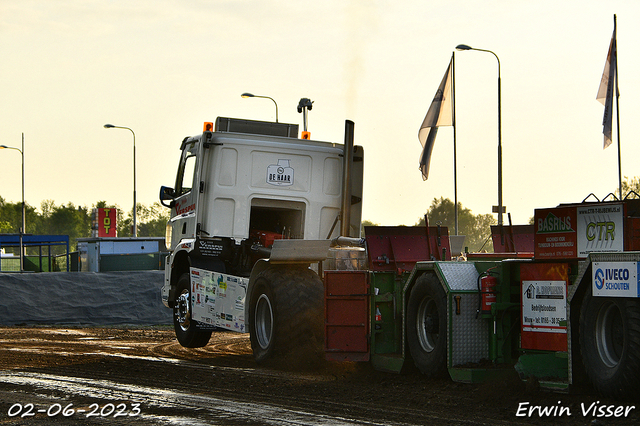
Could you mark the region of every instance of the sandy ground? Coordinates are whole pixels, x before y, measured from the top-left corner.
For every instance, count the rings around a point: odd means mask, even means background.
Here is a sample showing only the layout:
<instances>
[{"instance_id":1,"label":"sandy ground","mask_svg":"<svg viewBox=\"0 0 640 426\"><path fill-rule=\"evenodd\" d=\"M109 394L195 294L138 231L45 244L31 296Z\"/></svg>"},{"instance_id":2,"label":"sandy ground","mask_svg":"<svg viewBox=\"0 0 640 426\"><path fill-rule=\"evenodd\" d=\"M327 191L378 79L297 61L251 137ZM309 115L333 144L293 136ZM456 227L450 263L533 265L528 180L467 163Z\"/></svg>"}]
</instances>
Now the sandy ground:
<instances>
[{"instance_id":1,"label":"sandy ground","mask_svg":"<svg viewBox=\"0 0 640 426\"><path fill-rule=\"evenodd\" d=\"M277 366L268 368L257 366L252 357L248 336L227 332L215 332L208 346L198 349L184 349L176 342L172 328L104 328L4 327L0 330L0 424L86 424L88 420L77 415L69 418L53 417L41 413L25 418L15 415L17 409L31 403L37 405L46 395L48 407L55 401L105 405L109 403L109 396L81 395L70 396L72 389L45 392L34 384L7 378L17 375L22 378L59 377L78 378L95 383L99 381L137 387L148 394L149 404L142 400L141 410L148 416L146 424L177 424L163 421L170 418L200 419L200 423L188 422L183 424L274 424L255 418L251 420L212 420L206 410L159 403L155 394L161 391L272 406L309 413L318 418L318 424L324 424L322 415L357 423L432 425L449 424L526 425L549 424L574 425L640 424L640 397L629 401L615 401L600 397L588 388L576 389L567 395L539 390L535 385L521 382L514 374L491 383L471 384L455 383L448 379L427 379L418 374L399 375L373 371L368 364L323 363L308 367ZM582 408L594 404L627 410L627 417L583 415ZM558 408L543 416L535 408L531 415L518 416L532 407ZM130 424L133 419L114 419L108 424ZM567 407L560 416L554 415L563 407Z\"/></svg>"}]
</instances>

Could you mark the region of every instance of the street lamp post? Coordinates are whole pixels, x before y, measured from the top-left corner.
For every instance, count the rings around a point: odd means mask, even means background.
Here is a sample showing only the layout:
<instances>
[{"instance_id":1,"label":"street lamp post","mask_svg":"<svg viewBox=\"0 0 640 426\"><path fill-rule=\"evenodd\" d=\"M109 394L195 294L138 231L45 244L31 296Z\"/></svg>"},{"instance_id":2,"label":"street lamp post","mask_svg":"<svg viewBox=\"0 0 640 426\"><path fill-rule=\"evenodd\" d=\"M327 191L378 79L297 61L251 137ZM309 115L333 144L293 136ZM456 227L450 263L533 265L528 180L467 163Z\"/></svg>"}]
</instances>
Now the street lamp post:
<instances>
[{"instance_id":1,"label":"street lamp post","mask_svg":"<svg viewBox=\"0 0 640 426\"><path fill-rule=\"evenodd\" d=\"M19 151L21 155L22 165L21 164L22 170L22 226L19 231L20 251L20 271L24 273L24 253L23 236L26 230L25 200L24 191L24 132L22 135L22 149L11 147L4 145L0 145L0 149L10 149L14 150Z\"/></svg>"},{"instance_id":2,"label":"street lamp post","mask_svg":"<svg viewBox=\"0 0 640 426\"><path fill-rule=\"evenodd\" d=\"M137 208L136 197L136 158L135 137L135 133L131 128L122 126L117 126L110 124L105 124L103 128L111 128L126 129L132 132L133 138L133 230L132 235L135 239L137 236L137 231L136 212Z\"/></svg>"},{"instance_id":3,"label":"street lamp post","mask_svg":"<svg viewBox=\"0 0 640 426\"><path fill-rule=\"evenodd\" d=\"M503 225L503 212L502 189L502 155L501 132L501 87L500 64L499 57L493 52L489 50L474 48L464 44L457 45L455 49L461 51L470 50L474 50L493 54L497 60L498 66L498 225Z\"/></svg>"},{"instance_id":4,"label":"street lamp post","mask_svg":"<svg viewBox=\"0 0 640 426\"><path fill-rule=\"evenodd\" d=\"M278 122L278 107L276 101L272 98L267 96L263 96L255 95L251 93L246 93L246 92L241 95L242 98L248 98L252 97L261 98L271 99L274 102L276 110L276 122Z\"/></svg>"}]
</instances>

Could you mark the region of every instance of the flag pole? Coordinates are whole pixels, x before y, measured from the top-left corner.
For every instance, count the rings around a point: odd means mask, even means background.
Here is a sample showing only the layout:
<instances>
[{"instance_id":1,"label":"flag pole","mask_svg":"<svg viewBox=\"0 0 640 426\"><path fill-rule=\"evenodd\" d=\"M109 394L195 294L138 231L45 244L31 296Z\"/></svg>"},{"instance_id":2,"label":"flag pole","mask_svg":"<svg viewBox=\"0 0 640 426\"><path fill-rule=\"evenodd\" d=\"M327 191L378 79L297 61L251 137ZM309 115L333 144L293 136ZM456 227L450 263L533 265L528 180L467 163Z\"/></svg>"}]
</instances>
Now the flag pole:
<instances>
[{"instance_id":1,"label":"flag pole","mask_svg":"<svg viewBox=\"0 0 640 426\"><path fill-rule=\"evenodd\" d=\"M614 48L615 76L616 104L617 137L618 141L618 157L619 179L619 189L620 199L623 199L624 195L622 192L622 185L621 162L621 155L620 132L619 103L619 93L618 84L619 80L618 73L617 45L617 19L614 13L614 32L616 35L613 42L614 44Z\"/></svg>"},{"instance_id":2,"label":"flag pole","mask_svg":"<svg viewBox=\"0 0 640 426\"><path fill-rule=\"evenodd\" d=\"M452 65L452 105L453 115L452 119L453 131L453 154L454 176L454 214L455 218L454 227L455 234L457 237L459 231L458 214L457 184L457 166L456 135L455 92L455 52L452 52L452 57L451 61Z\"/></svg>"}]
</instances>

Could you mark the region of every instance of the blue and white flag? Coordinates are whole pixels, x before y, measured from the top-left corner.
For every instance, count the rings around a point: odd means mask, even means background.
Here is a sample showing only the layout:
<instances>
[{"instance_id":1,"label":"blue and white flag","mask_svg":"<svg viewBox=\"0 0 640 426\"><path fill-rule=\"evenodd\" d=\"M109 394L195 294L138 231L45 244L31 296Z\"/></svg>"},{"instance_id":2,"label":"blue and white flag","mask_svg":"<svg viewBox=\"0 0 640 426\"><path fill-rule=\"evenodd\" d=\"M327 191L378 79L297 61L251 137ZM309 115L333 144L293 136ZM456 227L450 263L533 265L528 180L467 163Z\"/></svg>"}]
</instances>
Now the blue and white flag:
<instances>
[{"instance_id":1,"label":"blue and white flag","mask_svg":"<svg viewBox=\"0 0 640 426\"><path fill-rule=\"evenodd\" d=\"M418 136L423 149L420 160L420 169L424 180L428 180L429 166L431 154L435 141L435 137L439 126L453 126L453 96L452 87L453 57L445 74L426 115L420 128Z\"/></svg>"},{"instance_id":2,"label":"blue and white flag","mask_svg":"<svg viewBox=\"0 0 640 426\"><path fill-rule=\"evenodd\" d=\"M605 107L604 111L603 124L604 144L603 149L606 149L612 142L612 125L613 107L614 83L616 76L617 47L616 40L616 28L614 23L614 29L601 81L597 95L597 100L601 102Z\"/></svg>"}]
</instances>

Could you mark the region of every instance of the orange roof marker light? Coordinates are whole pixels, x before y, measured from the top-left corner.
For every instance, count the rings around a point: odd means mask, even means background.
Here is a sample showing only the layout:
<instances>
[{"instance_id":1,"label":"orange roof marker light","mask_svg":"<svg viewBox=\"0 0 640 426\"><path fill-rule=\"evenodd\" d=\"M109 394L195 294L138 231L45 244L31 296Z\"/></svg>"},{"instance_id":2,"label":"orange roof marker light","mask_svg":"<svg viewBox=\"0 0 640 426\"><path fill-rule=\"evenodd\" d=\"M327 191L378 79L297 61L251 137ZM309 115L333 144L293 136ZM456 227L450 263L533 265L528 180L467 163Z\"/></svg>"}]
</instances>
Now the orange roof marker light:
<instances>
[{"instance_id":1,"label":"orange roof marker light","mask_svg":"<svg viewBox=\"0 0 640 426\"><path fill-rule=\"evenodd\" d=\"M203 132L209 132L213 131L213 123L211 122L204 122L203 128Z\"/></svg>"}]
</instances>

